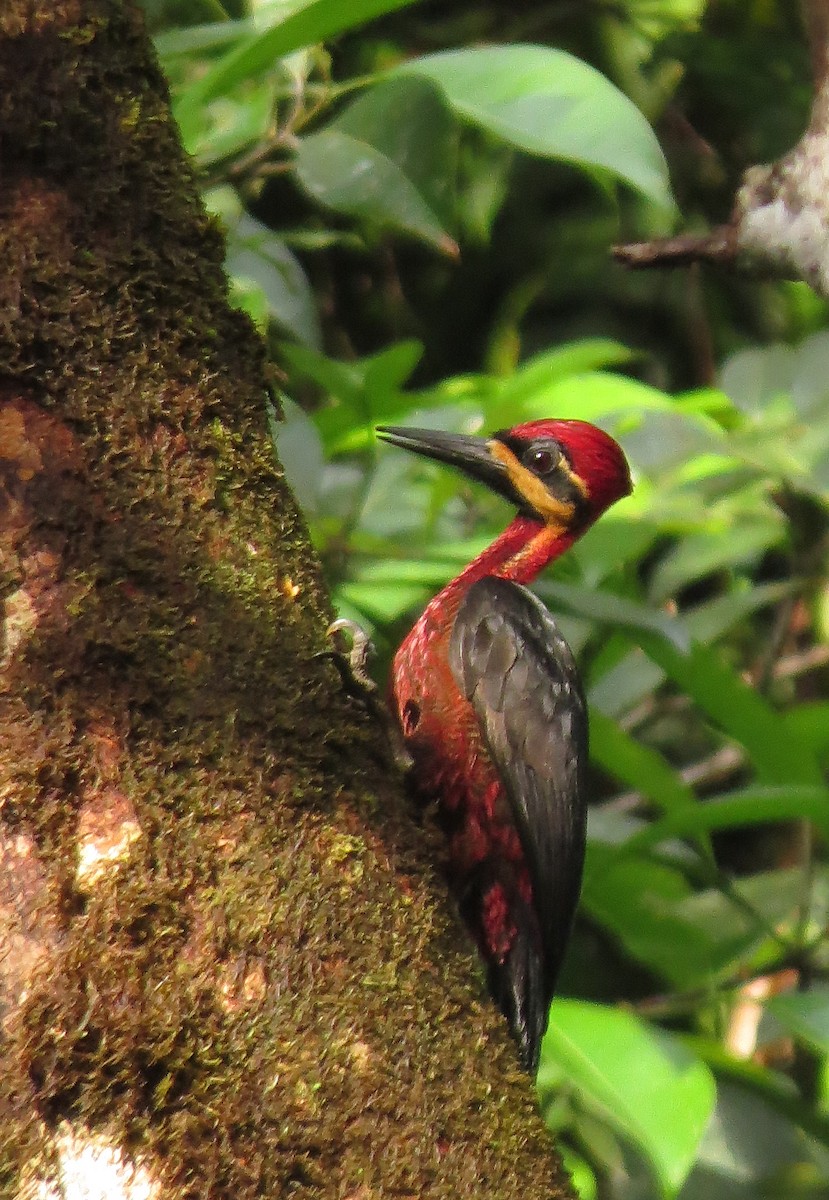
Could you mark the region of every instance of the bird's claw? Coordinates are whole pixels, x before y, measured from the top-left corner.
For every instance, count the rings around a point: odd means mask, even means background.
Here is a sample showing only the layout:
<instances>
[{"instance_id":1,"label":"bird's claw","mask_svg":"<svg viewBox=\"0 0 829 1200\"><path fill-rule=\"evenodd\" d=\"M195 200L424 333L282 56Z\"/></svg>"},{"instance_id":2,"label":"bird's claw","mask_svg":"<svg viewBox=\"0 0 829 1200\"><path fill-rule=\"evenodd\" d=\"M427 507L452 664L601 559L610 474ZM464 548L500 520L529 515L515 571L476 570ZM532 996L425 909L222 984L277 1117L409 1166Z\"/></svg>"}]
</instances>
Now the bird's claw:
<instances>
[{"instance_id":1,"label":"bird's claw","mask_svg":"<svg viewBox=\"0 0 829 1200\"><path fill-rule=\"evenodd\" d=\"M326 635L332 644L332 650L324 653L331 657L341 676L345 689L349 694L361 699L376 695L379 687L367 672L367 664L376 651L368 635L357 623L345 618L340 618L331 623L326 630ZM342 646L343 634L350 640L350 645Z\"/></svg>"},{"instance_id":2,"label":"bird's claw","mask_svg":"<svg viewBox=\"0 0 829 1200\"><path fill-rule=\"evenodd\" d=\"M402 734L389 709L378 696L378 686L368 673L367 664L376 652L368 634L355 622L345 618L340 618L331 623L326 630L326 635L332 645L332 650L322 652L321 656L330 657L339 672L346 692L364 703L366 707L376 718L383 728L390 753L396 766L405 774L412 768L413 761L404 743ZM350 644L343 645L344 640Z\"/></svg>"}]
</instances>

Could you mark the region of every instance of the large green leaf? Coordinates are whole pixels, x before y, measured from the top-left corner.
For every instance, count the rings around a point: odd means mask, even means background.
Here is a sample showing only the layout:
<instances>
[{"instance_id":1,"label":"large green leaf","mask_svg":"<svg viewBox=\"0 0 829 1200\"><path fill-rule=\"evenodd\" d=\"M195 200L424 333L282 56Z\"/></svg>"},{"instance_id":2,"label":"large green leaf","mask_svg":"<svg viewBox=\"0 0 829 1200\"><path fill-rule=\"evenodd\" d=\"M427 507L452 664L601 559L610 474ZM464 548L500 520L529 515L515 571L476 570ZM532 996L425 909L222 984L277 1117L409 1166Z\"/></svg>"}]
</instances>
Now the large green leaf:
<instances>
[{"instance_id":1,"label":"large green leaf","mask_svg":"<svg viewBox=\"0 0 829 1200\"><path fill-rule=\"evenodd\" d=\"M596 70L563 51L547 47L520 44L440 52L404 63L395 72L425 75L439 84L454 108L463 116L513 145L533 154L565 160L585 167L606 169L663 207L671 204L667 170L659 144L648 122L631 101Z\"/></svg>"},{"instance_id":2,"label":"large green leaf","mask_svg":"<svg viewBox=\"0 0 829 1200\"><path fill-rule=\"evenodd\" d=\"M379 585L375 584L345 583L340 586L337 593L337 602L341 599L347 604L367 615L374 622L390 623L399 619L405 614L424 602L429 594L416 584L391 584Z\"/></svg>"},{"instance_id":3,"label":"large green leaf","mask_svg":"<svg viewBox=\"0 0 829 1200\"><path fill-rule=\"evenodd\" d=\"M295 161L297 175L304 188L320 203L377 226L393 228L427 241L446 253L457 254L458 247L444 225L452 216L457 132L439 89L425 79L392 79L365 92L324 129L299 141Z\"/></svg>"},{"instance_id":4,"label":"large green leaf","mask_svg":"<svg viewBox=\"0 0 829 1200\"><path fill-rule=\"evenodd\" d=\"M754 520L744 520L734 527L702 532L685 537L662 558L652 576L649 593L653 602L658 603L678 594L686 585L697 583L706 576L720 570L731 570L745 563L756 563L769 548L781 539L784 533L784 523L772 515L760 512Z\"/></svg>"},{"instance_id":5,"label":"large green leaf","mask_svg":"<svg viewBox=\"0 0 829 1200\"><path fill-rule=\"evenodd\" d=\"M405 77L388 80L366 90L326 126L371 146L395 164L442 224L451 228L454 218L459 129L440 89L428 80L417 77Z\"/></svg>"},{"instance_id":6,"label":"large green leaf","mask_svg":"<svg viewBox=\"0 0 829 1200\"><path fill-rule=\"evenodd\" d=\"M269 426L287 482L306 514L311 514L316 510L319 491L324 469L324 456L321 441L312 420L301 408L284 395L281 399L283 414L282 422L276 422L272 410L269 414Z\"/></svg>"},{"instance_id":7,"label":"large green leaf","mask_svg":"<svg viewBox=\"0 0 829 1200\"><path fill-rule=\"evenodd\" d=\"M559 609L622 629L655 633L673 645L680 651L687 651L690 647L690 634L683 622L656 609L650 608L609 592L600 592L592 589L545 579L537 585L538 594Z\"/></svg>"},{"instance_id":8,"label":"large green leaf","mask_svg":"<svg viewBox=\"0 0 829 1200\"><path fill-rule=\"evenodd\" d=\"M790 951L802 916L801 908L804 897L804 876L798 867L759 873L739 881L723 880L722 886L707 888L686 897L677 904L673 918L693 932L692 944L708 941L711 948L707 961L698 963L702 982L723 974L733 977L736 972L749 970L752 962L761 968L764 963L777 960ZM814 912L825 912L825 874L814 888Z\"/></svg>"},{"instance_id":9,"label":"large green leaf","mask_svg":"<svg viewBox=\"0 0 829 1200\"><path fill-rule=\"evenodd\" d=\"M738 881L693 892L685 876L686 865L659 861L643 855L634 831L620 846L617 829L606 830L591 817L582 901L585 910L620 942L626 953L680 990L701 989L746 967L747 957L763 963L779 959L782 947L788 945L801 915L804 876L798 868L766 872ZM825 916L826 879L823 873L816 883L809 917L815 923ZM673 857L680 860L679 847Z\"/></svg>"},{"instance_id":10,"label":"large green leaf","mask_svg":"<svg viewBox=\"0 0 829 1200\"><path fill-rule=\"evenodd\" d=\"M730 356L723 366L721 374L722 387L742 410L753 416L766 416L770 413L787 414L796 412L802 419L821 419L826 411L826 404L829 399L829 383L826 372L827 354L829 350L829 333L822 330L804 339L798 346L789 346L778 343L766 346L743 349Z\"/></svg>"},{"instance_id":11,"label":"large green leaf","mask_svg":"<svg viewBox=\"0 0 829 1200\"><path fill-rule=\"evenodd\" d=\"M814 701L797 705L784 713L784 721L787 728L792 730L798 739L807 742L814 752L824 769L829 770L829 701Z\"/></svg>"},{"instance_id":12,"label":"large green leaf","mask_svg":"<svg viewBox=\"0 0 829 1200\"><path fill-rule=\"evenodd\" d=\"M674 399L658 389L634 379L600 370L583 369L565 374L553 372L545 379L542 372L533 372L527 381L533 385L514 390L510 381L504 387L504 405L496 407L494 418L496 425L506 420L511 424L519 420L543 419L553 414L558 418L602 421L608 417L624 417L628 425L632 424L632 418L647 414L665 413L677 417ZM686 422L709 432L709 440L717 434L713 425L697 414L690 414Z\"/></svg>"},{"instance_id":13,"label":"large green leaf","mask_svg":"<svg viewBox=\"0 0 829 1200\"><path fill-rule=\"evenodd\" d=\"M219 21L195 25L187 25L165 30L157 34L153 39L155 47L166 68L169 64L166 60L181 56L188 56L213 50L230 44L257 31L255 24L249 17L244 19Z\"/></svg>"},{"instance_id":14,"label":"large green leaf","mask_svg":"<svg viewBox=\"0 0 829 1200\"><path fill-rule=\"evenodd\" d=\"M428 242L445 253L455 254L458 248L423 197L396 163L369 144L335 128L329 128L303 139L298 147L295 163L298 179L309 194L326 206L376 225L394 228Z\"/></svg>"},{"instance_id":15,"label":"large green leaf","mask_svg":"<svg viewBox=\"0 0 829 1200\"><path fill-rule=\"evenodd\" d=\"M228 98L222 106L218 106L209 112L209 119L195 122L182 130L182 135L186 135L186 148L202 169L227 160L251 146L266 136L273 115L274 95L271 86L262 84L251 88L242 99Z\"/></svg>"},{"instance_id":16,"label":"large green leaf","mask_svg":"<svg viewBox=\"0 0 829 1200\"><path fill-rule=\"evenodd\" d=\"M563 1076L587 1104L600 1110L650 1160L664 1197L676 1196L690 1170L715 1102L715 1086L710 1070L681 1044L628 1013L572 1000L556 1000L552 1005L548 1030L544 1040L538 1086L542 1092Z\"/></svg>"},{"instance_id":17,"label":"large green leaf","mask_svg":"<svg viewBox=\"0 0 829 1200\"><path fill-rule=\"evenodd\" d=\"M615 846L601 844L593 835L594 823L591 819L585 874L581 900L582 909L620 944L627 955L649 968L656 976L669 981L676 987L691 988L703 985L726 966L756 938L756 932L748 929L744 919L742 928L714 941L706 930L685 919L680 912L680 904L692 895L682 870L641 857L619 859Z\"/></svg>"},{"instance_id":18,"label":"large green leaf","mask_svg":"<svg viewBox=\"0 0 829 1200\"><path fill-rule=\"evenodd\" d=\"M750 1090L717 1071L717 1108L702 1143L694 1170L681 1193L682 1200L827 1200L825 1155L821 1147L803 1134L794 1112L783 1113L770 1104L761 1090ZM803 1103L801 1111L808 1111L808 1104Z\"/></svg>"},{"instance_id":19,"label":"large green leaf","mask_svg":"<svg viewBox=\"0 0 829 1200\"><path fill-rule=\"evenodd\" d=\"M422 346L414 341L395 342L378 354L345 363L303 346L287 344L282 347L282 354L297 374L311 380L328 394L328 404L315 414L315 422L329 457L348 451L363 450L377 445L374 424L390 420L399 407L400 390L414 369L422 352Z\"/></svg>"},{"instance_id":20,"label":"large green leaf","mask_svg":"<svg viewBox=\"0 0 829 1200\"><path fill-rule=\"evenodd\" d=\"M500 381L494 406L489 409L488 415L494 427L504 423L513 424L524 418L526 412L535 410L543 401L549 388L563 379L630 363L635 357L634 352L619 342L603 338L587 338L557 346L535 355L523 363L508 377Z\"/></svg>"}]
</instances>

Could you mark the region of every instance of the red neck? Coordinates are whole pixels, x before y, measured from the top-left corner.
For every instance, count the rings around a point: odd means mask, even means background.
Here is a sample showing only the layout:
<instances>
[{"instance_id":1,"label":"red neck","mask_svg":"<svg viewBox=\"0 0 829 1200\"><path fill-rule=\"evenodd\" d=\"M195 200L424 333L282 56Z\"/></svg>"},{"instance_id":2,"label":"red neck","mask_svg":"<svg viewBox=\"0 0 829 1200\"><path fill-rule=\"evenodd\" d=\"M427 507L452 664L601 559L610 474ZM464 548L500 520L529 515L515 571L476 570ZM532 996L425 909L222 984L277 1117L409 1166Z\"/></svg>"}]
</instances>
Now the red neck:
<instances>
[{"instance_id":1,"label":"red neck","mask_svg":"<svg viewBox=\"0 0 829 1200\"><path fill-rule=\"evenodd\" d=\"M479 579L488 576L496 576L522 584L530 583L544 567L556 559L570 547L582 532L558 530L525 517L518 515L497 539L456 578L449 583L430 603L426 611L434 617L436 612L451 623L461 599L471 585Z\"/></svg>"}]
</instances>

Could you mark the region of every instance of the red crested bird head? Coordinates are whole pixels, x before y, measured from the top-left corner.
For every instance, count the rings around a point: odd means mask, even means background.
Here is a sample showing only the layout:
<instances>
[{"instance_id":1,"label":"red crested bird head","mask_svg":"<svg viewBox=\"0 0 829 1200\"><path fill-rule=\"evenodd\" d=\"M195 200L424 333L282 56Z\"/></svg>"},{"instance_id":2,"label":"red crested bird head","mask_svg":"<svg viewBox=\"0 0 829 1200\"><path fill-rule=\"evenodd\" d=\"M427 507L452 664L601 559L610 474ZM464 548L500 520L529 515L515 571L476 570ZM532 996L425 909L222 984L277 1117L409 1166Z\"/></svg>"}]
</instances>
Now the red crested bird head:
<instances>
[{"instance_id":1,"label":"red crested bird head","mask_svg":"<svg viewBox=\"0 0 829 1200\"><path fill-rule=\"evenodd\" d=\"M619 445L601 429L582 420L546 420L524 423L486 438L404 427L378 427L378 434L387 442L455 467L515 504L521 515L577 536L617 500L630 493L632 486L627 462Z\"/></svg>"},{"instance_id":2,"label":"red crested bird head","mask_svg":"<svg viewBox=\"0 0 829 1200\"><path fill-rule=\"evenodd\" d=\"M612 437L596 426L584 421L550 419L526 423L494 435L496 439L511 449L522 465L538 473L539 458L546 463L548 454L554 457L557 449L566 461L557 463L557 470L566 474L585 500L591 523L616 501L631 493L632 487L629 467L622 449Z\"/></svg>"}]
</instances>

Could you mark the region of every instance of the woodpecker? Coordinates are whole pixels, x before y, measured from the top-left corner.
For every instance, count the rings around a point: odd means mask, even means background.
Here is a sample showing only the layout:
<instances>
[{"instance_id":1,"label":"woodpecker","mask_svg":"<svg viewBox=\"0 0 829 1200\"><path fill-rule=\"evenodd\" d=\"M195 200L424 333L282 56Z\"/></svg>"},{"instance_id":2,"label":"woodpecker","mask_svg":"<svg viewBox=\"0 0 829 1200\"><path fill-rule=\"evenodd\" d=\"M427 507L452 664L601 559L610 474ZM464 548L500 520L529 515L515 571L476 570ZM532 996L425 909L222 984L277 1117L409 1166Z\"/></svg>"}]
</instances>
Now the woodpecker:
<instances>
[{"instance_id":1,"label":"woodpecker","mask_svg":"<svg viewBox=\"0 0 829 1200\"><path fill-rule=\"evenodd\" d=\"M459 909L486 965L491 994L507 1018L526 1069L535 1074L549 1008L580 891L585 842L588 728L585 702L574 658L549 611L524 585L569 548L608 507L631 491L629 468L619 444L597 427L578 420L541 420L483 437L404 427L380 426L377 433L384 441L461 470L512 503L518 511L504 532L430 602L393 658L389 701L411 759L413 784L421 802L434 801L447 841L447 874Z\"/></svg>"}]
</instances>

